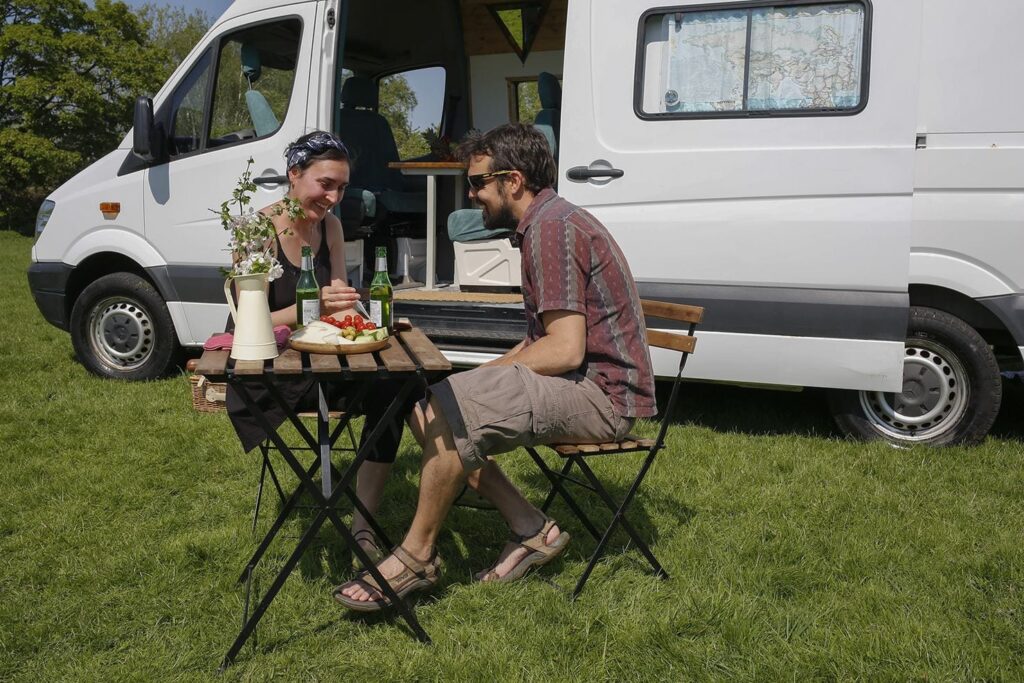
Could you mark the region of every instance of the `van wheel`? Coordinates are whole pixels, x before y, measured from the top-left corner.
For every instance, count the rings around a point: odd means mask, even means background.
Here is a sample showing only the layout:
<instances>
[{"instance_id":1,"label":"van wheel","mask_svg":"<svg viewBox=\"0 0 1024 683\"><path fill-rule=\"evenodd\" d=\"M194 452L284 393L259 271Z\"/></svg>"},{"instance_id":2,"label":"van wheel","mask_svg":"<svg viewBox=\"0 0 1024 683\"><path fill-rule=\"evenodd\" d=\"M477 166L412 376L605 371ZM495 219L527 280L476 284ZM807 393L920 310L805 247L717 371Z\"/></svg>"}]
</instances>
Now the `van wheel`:
<instances>
[{"instance_id":1,"label":"van wheel","mask_svg":"<svg viewBox=\"0 0 1024 683\"><path fill-rule=\"evenodd\" d=\"M147 380L162 376L172 368L177 347L175 329L165 302L149 282L133 273L120 272L103 276L86 287L75 302L71 316L71 335L73 347L80 362L91 372L103 377L131 380Z\"/></svg>"},{"instance_id":2,"label":"van wheel","mask_svg":"<svg viewBox=\"0 0 1024 683\"><path fill-rule=\"evenodd\" d=\"M981 441L993 425L1001 404L1002 386L998 366L991 348L975 330L960 319L939 310L922 307L911 307L908 334L905 350L902 393L834 390L829 393L830 408L840 429L848 435L860 439L885 439L897 445L927 444L933 445L973 444Z\"/></svg>"}]
</instances>

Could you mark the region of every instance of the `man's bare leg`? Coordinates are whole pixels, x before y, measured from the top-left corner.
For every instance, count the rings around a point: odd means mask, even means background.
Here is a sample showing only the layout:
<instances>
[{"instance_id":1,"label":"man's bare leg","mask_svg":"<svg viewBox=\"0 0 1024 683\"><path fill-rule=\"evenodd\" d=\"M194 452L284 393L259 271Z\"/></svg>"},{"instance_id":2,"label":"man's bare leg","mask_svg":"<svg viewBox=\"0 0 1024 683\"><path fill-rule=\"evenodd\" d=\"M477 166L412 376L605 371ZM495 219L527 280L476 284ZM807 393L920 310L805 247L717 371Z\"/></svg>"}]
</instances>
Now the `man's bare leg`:
<instances>
[{"instance_id":1,"label":"man's bare leg","mask_svg":"<svg viewBox=\"0 0 1024 683\"><path fill-rule=\"evenodd\" d=\"M375 515L379 507L385 485L393 463L383 463L366 461L359 468L356 483L356 495L371 515ZM370 529L364 517L357 510L353 515L351 529L354 534ZM362 534L357 540L363 548L369 550L372 546L372 541L368 534Z\"/></svg>"},{"instance_id":2,"label":"man's bare leg","mask_svg":"<svg viewBox=\"0 0 1024 683\"><path fill-rule=\"evenodd\" d=\"M469 485L494 504L505 519L513 533L524 536L530 536L538 532L545 524L545 515L537 508L527 501L520 491L515 487L492 458L488 458L487 465L469 474L468 481ZM475 576L481 580L491 569L500 577L505 575L521 561L530 551L517 543L509 542L501 552L495 565L490 569L481 571ZM550 545L558 538L561 532L557 525L553 525L545 539L545 543Z\"/></svg>"},{"instance_id":3,"label":"man's bare leg","mask_svg":"<svg viewBox=\"0 0 1024 683\"><path fill-rule=\"evenodd\" d=\"M400 545L415 558L426 563L431 558L441 525L465 481L465 473L461 459L456 449L450 428L441 411L431 401L426 414L426 422L423 427L424 449L421 467L421 480L417 509L409 531ZM346 596L357 601L367 601L379 599L378 592L359 581L351 581L343 587L341 592ZM401 573L405 566L394 556L389 556L377 566L384 578L389 579Z\"/></svg>"},{"instance_id":4,"label":"man's bare leg","mask_svg":"<svg viewBox=\"0 0 1024 683\"><path fill-rule=\"evenodd\" d=\"M508 479L492 457L488 457L486 465L468 474L467 483L482 496L492 502L505 519L511 530L518 535L531 535L541 529L545 521L544 514L523 497L521 493ZM529 551L518 544L509 543L503 550L493 570L502 577L517 564ZM428 405L425 412L418 404L410 416L409 425L413 434L422 433L425 423L433 420L433 408ZM561 533L556 524L549 532L545 540L549 544L553 543ZM485 570L476 576L481 579L488 571Z\"/></svg>"}]
</instances>

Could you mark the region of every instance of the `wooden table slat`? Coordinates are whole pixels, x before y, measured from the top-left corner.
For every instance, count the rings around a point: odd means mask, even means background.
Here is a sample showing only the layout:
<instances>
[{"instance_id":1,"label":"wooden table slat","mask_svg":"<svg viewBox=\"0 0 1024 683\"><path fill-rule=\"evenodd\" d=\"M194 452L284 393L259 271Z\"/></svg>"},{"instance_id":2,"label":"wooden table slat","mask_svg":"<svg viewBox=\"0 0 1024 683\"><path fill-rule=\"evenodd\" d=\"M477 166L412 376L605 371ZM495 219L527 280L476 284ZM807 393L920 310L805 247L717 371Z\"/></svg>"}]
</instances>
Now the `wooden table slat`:
<instances>
[{"instance_id":1,"label":"wooden table slat","mask_svg":"<svg viewBox=\"0 0 1024 683\"><path fill-rule=\"evenodd\" d=\"M387 346L378 352L381 359L386 369L390 372L415 370L416 366L397 339L391 338Z\"/></svg>"},{"instance_id":2,"label":"wooden table slat","mask_svg":"<svg viewBox=\"0 0 1024 683\"><path fill-rule=\"evenodd\" d=\"M302 361L300 352L290 348L282 352L274 362L274 368L275 374L282 375L302 374Z\"/></svg>"},{"instance_id":3,"label":"wooden table slat","mask_svg":"<svg viewBox=\"0 0 1024 683\"><path fill-rule=\"evenodd\" d=\"M234 371L236 375L245 376L257 376L263 374L265 360L236 360L234 367Z\"/></svg>"},{"instance_id":4,"label":"wooden table slat","mask_svg":"<svg viewBox=\"0 0 1024 683\"><path fill-rule=\"evenodd\" d=\"M375 372L378 367L377 362L372 353L362 353L360 354L348 354L344 356L349 368L354 372Z\"/></svg>"},{"instance_id":5,"label":"wooden table slat","mask_svg":"<svg viewBox=\"0 0 1024 683\"><path fill-rule=\"evenodd\" d=\"M199 360L195 370L195 374L206 376L223 376L226 372L226 368L229 357L229 350L222 350L212 351L206 350Z\"/></svg>"},{"instance_id":6,"label":"wooden table slat","mask_svg":"<svg viewBox=\"0 0 1024 683\"><path fill-rule=\"evenodd\" d=\"M340 373L341 367L338 356L331 354L309 353L310 367L313 373Z\"/></svg>"},{"instance_id":7,"label":"wooden table slat","mask_svg":"<svg viewBox=\"0 0 1024 683\"><path fill-rule=\"evenodd\" d=\"M400 333L401 339L426 371L444 371L451 370L451 364L419 328L414 328Z\"/></svg>"}]
</instances>

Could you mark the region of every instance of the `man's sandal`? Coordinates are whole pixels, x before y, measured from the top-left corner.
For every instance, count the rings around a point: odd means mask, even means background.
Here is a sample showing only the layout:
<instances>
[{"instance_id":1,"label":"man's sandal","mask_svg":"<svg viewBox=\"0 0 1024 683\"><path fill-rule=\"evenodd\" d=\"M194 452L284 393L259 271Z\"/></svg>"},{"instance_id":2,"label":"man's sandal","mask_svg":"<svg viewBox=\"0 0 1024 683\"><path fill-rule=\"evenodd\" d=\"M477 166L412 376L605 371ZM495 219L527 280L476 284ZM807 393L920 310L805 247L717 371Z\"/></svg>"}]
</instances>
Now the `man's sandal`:
<instances>
[{"instance_id":1,"label":"man's sandal","mask_svg":"<svg viewBox=\"0 0 1024 683\"><path fill-rule=\"evenodd\" d=\"M530 551L503 576L498 575L496 568L502 561L497 561L479 580L483 582L509 582L523 577L531 568L541 566L548 563L563 552L571 538L568 532L560 529L559 535L549 546L545 541L550 530L557 522L547 517L540 531L530 536L525 536L514 534L510 535L510 542L516 543Z\"/></svg>"},{"instance_id":2,"label":"man's sandal","mask_svg":"<svg viewBox=\"0 0 1024 683\"><path fill-rule=\"evenodd\" d=\"M387 581L400 599L404 599L408 595L415 591L433 587L439 581L441 562L436 550L430 560L424 563L415 558L399 545L394 548L392 553L405 567L401 573ZM375 612L390 606L390 600L383 592L380 586L368 571L363 571L352 581L335 587L332 594L335 600L349 609L358 612ZM342 589L356 581L361 582L370 589L379 593L380 597L374 600L355 600L343 594Z\"/></svg>"},{"instance_id":3,"label":"man's sandal","mask_svg":"<svg viewBox=\"0 0 1024 683\"><path fill-rule=\"evenodd\" d=\"M386 556L386 555L380 544L378 539L371 529L361 529L353 534L354 540L358 543L361 541L369 544L365 545L360 544L372 563L376 565L380 563ZM352 568L357 571L363 569L363 565L359 560L358 556L353 553L352 560Z\"/></svg>"}]
</instances>

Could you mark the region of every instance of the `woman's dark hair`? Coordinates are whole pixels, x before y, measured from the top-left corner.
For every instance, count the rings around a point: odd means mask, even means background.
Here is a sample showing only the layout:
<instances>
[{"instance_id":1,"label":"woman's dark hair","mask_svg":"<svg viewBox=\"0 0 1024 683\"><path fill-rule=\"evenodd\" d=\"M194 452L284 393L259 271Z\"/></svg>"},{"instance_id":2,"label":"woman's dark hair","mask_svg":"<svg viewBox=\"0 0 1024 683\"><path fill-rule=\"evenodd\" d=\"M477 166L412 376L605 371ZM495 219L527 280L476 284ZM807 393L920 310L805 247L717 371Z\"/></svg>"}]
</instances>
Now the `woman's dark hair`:
<instances>
[{"instance_id":1,"label":"woman's dark hair","mask_svg":"<svg viewBox=\"0 0 1024 683\"><path fill-rule=\"evenodd\" d=\"M314 162L323 160L342 161L349 161L349 152L343 143L331 133L323 131L314 131L298 138L287 147L285 153L287 169L297 168L301 171L306 169Z\"/></svg>"},{"instance_id":2,"label":"woman's dark hair","mask_svg":"<svg viewBox=\"0 0 1024 683\"><path fill-rule=\"evenodd\" d=\"M557 174L557 167L547 140L544 135L531 125L520 123L509 123L497 127L485 133L471 130L459 146L457 152L459 160L468 163L473 156L491 156L491 162L489 171L516 170L523 174L526 188L534 194L554 186Z\"/></svg>"}]
</instances>

